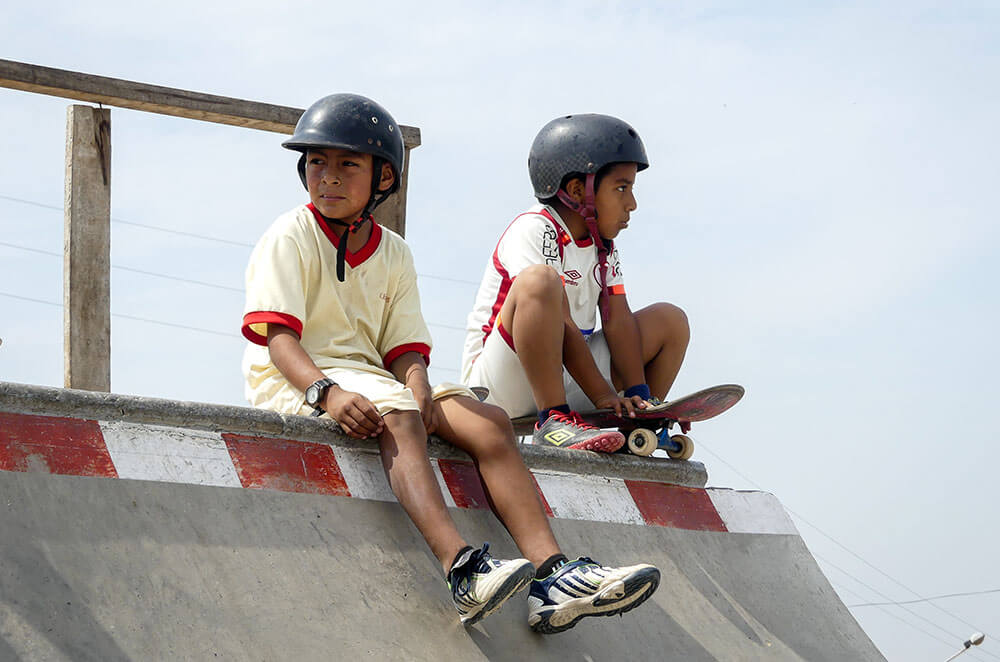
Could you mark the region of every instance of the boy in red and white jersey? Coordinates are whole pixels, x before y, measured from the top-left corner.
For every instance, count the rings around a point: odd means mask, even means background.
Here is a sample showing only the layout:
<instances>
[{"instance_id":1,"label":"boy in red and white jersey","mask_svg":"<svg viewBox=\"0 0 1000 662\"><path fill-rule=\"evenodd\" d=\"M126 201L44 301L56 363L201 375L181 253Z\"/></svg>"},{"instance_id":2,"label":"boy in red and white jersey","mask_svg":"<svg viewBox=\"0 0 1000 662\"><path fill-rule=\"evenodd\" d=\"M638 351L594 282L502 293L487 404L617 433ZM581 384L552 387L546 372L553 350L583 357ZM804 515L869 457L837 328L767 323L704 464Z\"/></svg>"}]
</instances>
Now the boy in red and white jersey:
<instances>
[{"instance_id":1,"label":"boy in red and white jersey","mask_svg":"<svg viewBox=\"0 0 1000 662\"><path fill-rule=\"evenodd\" d=\"M633 190L637 172L649 167L643 143L631 125L607 115L586 114L560 117L546 125L536 137L529 156L529 173L539 204L515 218L502 235L486 268L468 323L461 375L465 384L490 388L488 401L501 406L512 418L539 412L533 442L613 453L625 443L620 432L600 430L582 422L574 412L591 407L610 408L625 416L665 398L681 366L690 336L685 312L669 303L658 303L632 313L626 297L619 252L613 241L628 224L637 205ZM601 330L597 330L597 310L601 310Z\"/></svg>"}]
</instances>

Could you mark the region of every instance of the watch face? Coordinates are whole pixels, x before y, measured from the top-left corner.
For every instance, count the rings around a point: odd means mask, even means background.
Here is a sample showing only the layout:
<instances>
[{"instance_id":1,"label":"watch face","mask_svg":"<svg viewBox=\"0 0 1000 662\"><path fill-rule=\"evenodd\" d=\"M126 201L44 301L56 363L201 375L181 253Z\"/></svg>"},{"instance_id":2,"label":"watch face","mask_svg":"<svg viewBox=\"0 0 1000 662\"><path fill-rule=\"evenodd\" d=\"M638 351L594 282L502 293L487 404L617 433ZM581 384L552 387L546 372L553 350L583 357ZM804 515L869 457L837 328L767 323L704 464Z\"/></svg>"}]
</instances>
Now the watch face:
<instances>
[{"instance_id":1,"label":"watch face","mask_svg":"<svg viewBox=\"0 0 1000 662\"><path fill-rule=\"evenodd\" d=\"M307 388L305 395L306 397L306 402L311 406L315 406L319 400L319 389L314 385L312 385Z\"/></svg>"}]
</instances>

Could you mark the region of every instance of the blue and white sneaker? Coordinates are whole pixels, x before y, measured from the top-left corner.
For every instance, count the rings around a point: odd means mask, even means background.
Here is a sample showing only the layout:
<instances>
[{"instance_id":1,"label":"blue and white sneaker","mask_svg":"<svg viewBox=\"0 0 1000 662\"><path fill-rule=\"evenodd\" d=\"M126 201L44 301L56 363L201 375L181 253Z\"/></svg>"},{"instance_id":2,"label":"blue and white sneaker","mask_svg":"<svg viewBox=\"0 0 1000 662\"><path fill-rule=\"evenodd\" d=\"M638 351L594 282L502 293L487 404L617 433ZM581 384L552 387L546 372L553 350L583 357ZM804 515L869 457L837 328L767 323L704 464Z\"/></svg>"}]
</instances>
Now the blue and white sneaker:
<instances>
[{"instance_id":1,"label":"blue and white sneaker","mask_svg":"<svg viewBox=\"0 0 1000 662\"><path fill-rule=\"evenodd\" d=\"M499 609L506 600L529 584L535 575L535 568L528 559L502 560L493 559L488 551L489 544L485 543L480 550L468 549L454 564L448 574L447 580L452 592L453 601L461 616L461 622L465 625L472 625Z\"/></svg>"},{"instance_id":2,"label":"blue and white sneaker","mask_svg":"<svg viewBox=\"0 0 1000 662\"><path fill-rule=\"evenodd\" d=\"M636 607L650 597L659 585L660 571L652 565L642 564L620 568L602 567L589 558L584 557L574 561L564 563L545 578L532 581L529 596L529 624L534 631L547 634L561 632L572 627L582 618L588 616L607 616L626 612Z\"/></svg>"}]
</instances>

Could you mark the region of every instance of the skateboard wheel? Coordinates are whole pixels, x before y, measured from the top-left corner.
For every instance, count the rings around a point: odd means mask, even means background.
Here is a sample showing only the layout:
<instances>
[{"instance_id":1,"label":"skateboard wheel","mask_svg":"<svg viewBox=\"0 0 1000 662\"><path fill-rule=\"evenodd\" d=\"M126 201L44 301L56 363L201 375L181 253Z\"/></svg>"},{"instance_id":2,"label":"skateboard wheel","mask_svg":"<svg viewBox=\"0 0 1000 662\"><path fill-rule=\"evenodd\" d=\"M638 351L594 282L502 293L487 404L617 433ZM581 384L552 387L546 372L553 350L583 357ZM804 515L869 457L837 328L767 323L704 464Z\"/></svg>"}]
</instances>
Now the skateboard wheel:
<instances>
[{"instance_id":1,"label":"skateboard wheel","mask_svg":"<svg viewBox=\"0 0 1000 662\"><path fill-rule=\"evenodd\" d=\"M657 448L657 437L654 431L644 428L637 428L629 433L627 440L628 448L631 453L640 456L650 456Z\"/></svg>"},{"instance_id":2,"label":"skateboard wheel","mask_svg":"<svg viewBox=\"0 0 1000 662\"><path fill-rule=\"evenodd\" d=\"M682 434L670 436L671 441L680 446L678 450L665 449L668 456L674 459L687 460L693 455L694 449L694 441L689 437Z\"/></svg>"}]
</instances>

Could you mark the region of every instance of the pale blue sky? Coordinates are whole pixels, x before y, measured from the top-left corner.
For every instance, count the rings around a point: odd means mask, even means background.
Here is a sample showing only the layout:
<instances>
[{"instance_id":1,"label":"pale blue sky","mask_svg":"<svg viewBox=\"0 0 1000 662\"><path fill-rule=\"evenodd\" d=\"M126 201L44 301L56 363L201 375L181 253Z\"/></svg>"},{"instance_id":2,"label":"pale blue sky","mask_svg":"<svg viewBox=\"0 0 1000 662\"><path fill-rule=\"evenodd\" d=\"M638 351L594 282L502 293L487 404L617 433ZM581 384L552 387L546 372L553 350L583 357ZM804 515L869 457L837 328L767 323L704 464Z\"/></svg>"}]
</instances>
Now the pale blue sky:
<instances>
[{"instance_id":1,"label":"pale blue sky","mask_svg":"<svg viewBox=\"0 0 1000 662\"><path fill-rule=\"evenodd\" d=\"M614 3L380 3L377 15L368 3L181 3L163 5L104 2L7 8L0 30L1 58L302 108L331 91L354 91L380 100L402 123L421 127L424 144L412 154L407 235L415 256L426 315L435 338L432 379L456 379L465 315L495 238L514 215L532 202L525 163L532 137L549 118L576 111L621 115L643 136L652 165L638 180L639 210L620 242L632 307L666 299L685 308L692 322L693 341L674 395L722 382L742 382L749 395L728 415L695 427L696 459L706 463L712 485L773 491L785 505L848 605L925 596L999 588L996 470L1000 460L995 428L1000 230L997 156L1000 150L1000 11L989 2L812 4L676 3L669 9ZM115 269L113 273L113 391L243 405L239 368L243 270L251 245L276 215L303 200L293 161L277 135L115 109L112 113L114 218L229 240L231 245L114 223L113 264L223 286L212 288ZM9 199L61 207L66 101L0 88L0 290L0 379L59 386L62 382L62 309L62 285L61 258L24 249L61 253L62 212ZM944 660L975 627L991 637L964 659L1000 659L1000 593L935 601L902 608L856 607L852 611L889 659ZM208 329L224 335L170 328L127 316ZM805 522L899 581L897 585Z\"/></svg>"}]
</instances>

